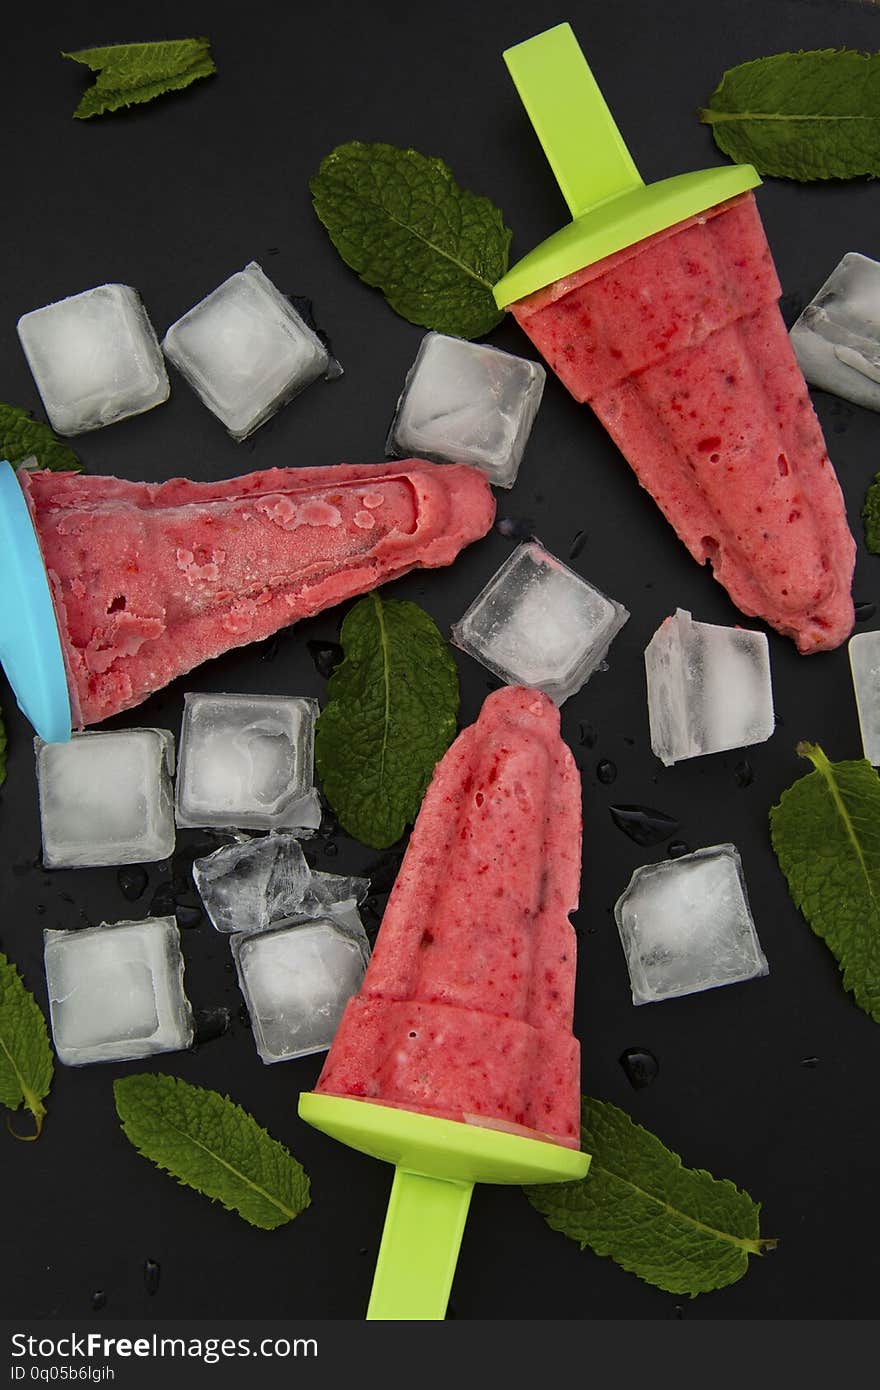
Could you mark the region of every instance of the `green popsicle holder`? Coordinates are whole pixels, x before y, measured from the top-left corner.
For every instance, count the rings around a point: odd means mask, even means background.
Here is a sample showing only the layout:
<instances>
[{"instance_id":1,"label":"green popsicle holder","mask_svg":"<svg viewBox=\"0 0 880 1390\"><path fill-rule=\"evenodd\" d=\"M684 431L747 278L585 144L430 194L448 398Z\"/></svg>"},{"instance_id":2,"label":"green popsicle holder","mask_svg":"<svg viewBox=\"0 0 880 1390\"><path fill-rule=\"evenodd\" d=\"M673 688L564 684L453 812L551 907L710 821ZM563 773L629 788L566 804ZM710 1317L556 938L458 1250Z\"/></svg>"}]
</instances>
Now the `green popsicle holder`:
<instances>
[{"instance_id":1,"label":"green popsicle holder","mask_svg":"<svg viewBox=\"0 0 880 1390\"><path fill-rule=\"evenodd\" d=\"M687 173L645 186L612 117L569 24L563 23L507 50L503 56L574 220L522 258L493 288L497 307L504 308L528 295L603 258L761 184L760 177L751 165L728 165Z\"/></svg>"},{"instance_id":2,"label":"green popsicle holder","mask_svg":"<svg viewBox=\"0 0 880 1390\"><path fill-rule=\"evenodd\" d=\"M312 1126L362 1152L395 1165L395 1172L367 1315L367 1320L440 1320L444 1318L474 1183L527 1184L582 1179L591 1163L588 1154L556 1144L474 1124L442 1119L367 1101L310 1092L300 1094L299 1115Z\"/></svg>"}]
</instances>

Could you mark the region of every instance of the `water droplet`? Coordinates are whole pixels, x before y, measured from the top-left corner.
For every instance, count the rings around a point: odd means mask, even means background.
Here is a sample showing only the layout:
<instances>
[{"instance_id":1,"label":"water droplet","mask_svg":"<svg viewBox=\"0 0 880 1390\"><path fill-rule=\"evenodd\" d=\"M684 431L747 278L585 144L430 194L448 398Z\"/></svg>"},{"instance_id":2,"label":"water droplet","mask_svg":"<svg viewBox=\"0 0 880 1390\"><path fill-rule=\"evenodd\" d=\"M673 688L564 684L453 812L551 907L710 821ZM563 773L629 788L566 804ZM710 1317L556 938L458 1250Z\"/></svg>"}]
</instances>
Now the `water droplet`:
<instances>
[{"instance_id":1,"label":"water droplet","mask_svg":"<svg viewBox=\"0 0 880 1390\"><path fill-rule=\"evenodd\" d=\"M75 905L75 900L69 892L63 891L58 894L62 901L71 905Z\"/></svg>"},{"instance_id":2,"label":"water droplet","mask_svg":"<svg viewBox=\"0 0 880 1390\"><path fill-rule=\"evenodd\" d=\"M689 853L688 846L683 842L678 840L672 842L668 845L667 852L669 858L678 858Z\"/></svg>"},{"instance_id":3,"label":"water droplet","mask_svg":"<svg viewBox=\"0 0 880 1390\"><path fill-rule=\"evenodd\" d=\"M873 618L876 612L877 606L875 602L868 601L866 602L856 602L854 606L855 614L855 618L857 622L866 622Z\"/></svg>"},{"instance_id":4,"label":"water droplet","mask_svg":"<svg viewBox=\"0 0 880 1390\"><path fill-rule=\"evenodd\" d=\"M264 662L270 662L274 660L278 653L280 645L280 639L278 634L275 634L262 644L260 651L260 660Z\"/></svg>"},{"instance_id":5,"label":"water droplet","mask_svg":"<svg viewBox=\"0 0 880 1390\"><path fill-rule=\"evenodd\" d=\"M734 779L738 788L747 788L754 780L754 773L750 763L745 759L736 764L733 770Z\"/></svg>"},{"instance_id":6,"label":"water droplet","mask_svg":"<svg viewBox=\"0 0 880 1390\"><path fill-rule=\"evenodd\" d=\"M681 1304L676 1304L674 1307L674 1318L677 1320L684 1320L685 1316L685 1307Z\"/></svg>"},{"instance_id":7,"label":"water droplet","mask_svg":"<svg viewBox=\"0 0 880 1390\"><path fill-rule=\"evenodd\" d=\"M39 915L43 915L47 911L45 904L36 904L35 910Z\"/></svg>"},{"instance_id":8,"label":"water droplet","mask_svg":"<svg viewBox=\"0 0 880 1390\"><path fill-rule=\"evenodd\" d=\"M231 1018L229 1009L222 1006L211 1006L194 1012L194 1030L195 1034L193 1046L197 1047L223 1036L229 1029Z\"/></svg>"},{"instance_id":9,"label":"water droplet","mask_svg":"<svg viewBox=\"0 0 880 1390\"><path fill-rule=\"evenodd\" d=\"M200 908L179 903L175 903L174 913L179 927L183 929L190 929L200 926L203 920L203 913Z\"/></svg>"},{"instance_id":10,"label":"water droplet","mask_svg":"<svg viewBox=\"0 0 880 1390\"><path fill-rule=\"evenodd\" d=\"M569 559L576 559L582 551L588 539L588 533L583 530L579 530L576 534L572 541L568 554Z\"/></svg>"},{"instance_id":11,"label":"water droplet","mask_svg":"<svg viewBox=\"0 0 880 1390\"><path fill-rule=\"evenodd\" d=\"M306 644L318 673L325 679L329 679L335 669L343 659L344 653L340 644L325 640L309 640Z\"/></svg>"},{"instance_id":12,"label":"water droplet","mask_svg":"<svg viewBox=\"0 0 880 1390\"><path fill-rule=\"evenodd\" d=\"M251 1029L252 1025L249 1013L245 1005L241 1005L238 1011L238 1021L244 1028Z\"/></svg>"},{"instance_id":13,"label":"water droplet","mask_svg":"<svg viewBox=\"0 0 880 1390\"><path fill-rule=\"evenodd\" d=\"M660 811L647 807L634 805L609 806L609 812L615 825L626 834L637 844L644 847L660 844L671 836L679 827L680 822Z\"/></svg>"},{"instance_id":14,"label":"water droplet","mask_svg":"<svg viewBox=\"0 0 880 1390\"><path fill-rule=\"evenodd\" d=\"M498 519L495 529L506 538L521 541L527 541L532 539L534 534L534 521L530 518L505 518Z\"/></svg>"},{"instance_id":15,"label":"water droplet","mask_svg":"<svg viewBox=\"0 0 880 1390\"><path fill-rule=\"evenodd\" d=\"M615 781L617 774L617 767L613 762L607 759L601 759L596 766L596 776L598 781L605 785L609 785Z\"/></svg>"},{"instance_id":16,"label":"water droplet","mask_svg":"<svg viewBox=\"0 0 880 1390\"><path fill-rule=\"evenodd\" d=\"M654 1081L659 1073L659 1062L655 1055L648 1049L640 1046L634 1046L626 1049L622 1052L618 1060L629 1082L634 1089L644 1089Z\"/></svg>"},{"instance_id":17,"label":"water droplet","mask_svg":"<svg viewBox=\"0 0 880 1390\"><path fill-rule=\"evenodd\" d=\"M142 865L127 865L120 868L117 873L117 882L122 895L130 902L136 901L146 890L148 883L148 872Z\"/></svg>"},{"instance_id":18,"label":"water droplet","mask_svg":"<svg viewBox=\"0 0 880 1390\"><path fill-rule=\"evenodd\" d=\"M816 1056L809 1056L801 1060L801 1066L810 1069L814 1069L818 1066L820 1059Z\"/></svg>"},{"instance_id":19,"label":"water droplet","mask_svg":"<svg viewBox=\"0 0 880 1390\"><path fill-rule=\"evenodd\" d=\"M338 853L338 846L331 840L326 843L324 847L324 854L328 857L335 857Z\"/></svg>"},{"instance_id":20,"label":"water droplet","mask_svg":"<svg viewBox=\"0 0 880 1390\"><path fill-rule=\"evenodd\" d=\"M144 1283L146 1291L150 1296L154 1295L157 1291L159 1285L161 1270L159 1263L157 1261L148 1258L144 1263L143 1270Z\"/></svg>"},{"instance_id":21,"label":"water droplet","mask_svg":"<svg viewBox=\"0 0 880 1390\"><path fill-rule=\"evenodd\" d=\"M151 917L165 917L174 916L176 905L171 882L169 881L159 885L151 900L149 912Z\"/></svg>"},{"instance_id":22,"label":"water droplet","mask_svg":"<svg viewBox=\"0 0 880 1390\"><path fill-rule=\"evenodd\" d=\"M580 722L578 728L578 741L580 745L589 748L594 747L597 741L598 736L596 731L590 723L584 722Z\"/></svg>"},{"instance_id":23,"label":"water droplet","mask_svg":"<svg viewBox=\"0 0 880 1390\"><path fill-rule=\"evenodd\" d=\"M105 1307L107 1302L107 1294L102 1290L95 1290L91 1297L91 1306L93 1311L99 1311Z\"/></svg>"}]
</instances>

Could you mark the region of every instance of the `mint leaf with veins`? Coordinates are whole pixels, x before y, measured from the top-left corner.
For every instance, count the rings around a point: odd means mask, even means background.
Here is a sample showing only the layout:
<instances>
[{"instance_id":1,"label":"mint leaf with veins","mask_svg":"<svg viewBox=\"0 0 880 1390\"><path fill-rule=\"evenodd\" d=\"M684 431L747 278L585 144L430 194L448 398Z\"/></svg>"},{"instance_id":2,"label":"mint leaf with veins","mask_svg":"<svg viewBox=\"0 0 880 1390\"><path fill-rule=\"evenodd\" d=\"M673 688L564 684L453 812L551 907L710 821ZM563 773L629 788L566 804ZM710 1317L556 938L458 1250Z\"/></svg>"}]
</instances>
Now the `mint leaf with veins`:
<instances>
[{"instance_id":1,"label":"mint leaf with veins","mask_svg":"<svg viewBox=\"0 0 880 1390\"><path fill-rule=\"evenodd\" d=\"M22 1135L13 1130L18 1138L35 1139L39 1137L46 1112L43 1102L51 1087L54 1068L54 1061L44 1016L34 997L26 988L14 964L0 952L0 1103L14 1111L23 1105L34 1118L35 1132L31 1135Z\"/></svg>"},{"instance_id":2,"label":"mint leaf with veins","mask_svg":"<svg viewBox=\"0 0 880 1390\"><path fill-rule=\"evenodd\" d=\"M760 1205L728 1179L718 1180L702 1169L685 1168L680 1157L614 1105L584 1096L582 1100L582 1147L592 1155L588 1176L575 1182L529 1186L523 1190L551 1227L666 1292L694 1296L733 1284L747 1272L750 1255L760 1255L774 1248L777 1241L759 1236Z\"/></svg>"},{"instance_id":3,"label":"mint leaf with veins","mask_svg":"<svg viewBox=\"0 0 880 1390\"><path fill-rule=\"evenodd\" d=\"M40 469L79 471L82 466L74 451L58 439L48 425L36 420L24 409L0 402L0 457L16 467L32 456L36 459L36 464Z\"/></svg>"},{"instance_id":4,"label":"mint leaf with veins","mask_svg":"<svg viewBox=\"0 0 880 1390\"><path fill-rule=\"evenodd\" d=\"M880 554L880 474L878 474L868 489L862 511L866 547L872 554Z\"/></svg>"},{"instance_id":5,"label":"mint leaf with veins","mask_svg":"<svg viewBox=\"0 0 880 1390\"><path fill-rule=\"evenodd\" d=\"M88 67L97 75L95 83L87 89L74 113L75 117L83 119L151 100L166 93L184 88L196 80L217 72L210 54L210 41L204 37L177 40L113 45L62 53L62 55Z\"/></svg>"},{"instance_id":6,"label":"mint leaf with veins","mask_svg":"<svg viewBox=\"0 0 880 1390\"><path fill-rule=\"evenodd\" d=\"M782 53L746 62L726 71L706 108L699 111L700 120L710 125L717 146L734 161L753 164L760 173L802 181L880 175L880 54L828 49Z\"/></svg>"},{"instance_id":7,"label":"mint leaf with veins","mask_svg":"<svg viewBox=\"0 0 880 1390\"><path fill-rule=\"evenodd\" d=\"M880 778L867 760L830 762L819 746L801 742L796 752L811 761L815 769L789 787L770 811L771 841L794 901L813 930L832 951L842 971L844 988L852 992L858 1005L880 1023Z\"/></svg>"},{"instance_id":8,"label":"mint leaf with veins","mask_svg":"<svg viewBox=\"0 0 880 1390\"><path fill-rule=\"evenodd\" d=\"M309 1205L309 1179L299 1163L282 1144L270 1136L248 1113L227 1097L166 1074L144 1073L118 1078L113 1084L115 1102L124 1133L138 1151L182 1184L201 1192L260 1229L273 1229L294 1219Z\"/></svg>"},{"instance_id":9,"label":"mint leaf with veins","mask_svg":"<svg viewBox=\"0 0 880 1390\"><path fill-rule=\"evenodd\" d=\"M459 697L457 669L448 645L429 616L414 603L396 600L383 601L375 590L358 602L347 615L340 630L344 659L328 681L328 702L316 724L315 760L324 793L341 825L350 835L373 848L382 850L395 843L415 818L435 766L455 736Z\"/></svg>"},{"instance_id":10,"label":"mint leaf with veins","mask_svg":"<svg viewBox=\"0 0 880 1390\"><path fill-rule=\"evenodd\" d=\"M491 287L506 273L511 234L500 211L487 199L459 187L444 161L387 144L352 141L331 151L309 183L315 210L341 257L368 285L380 288L393 309L415 325L468 339L484 336L504 318L495 303Z\"/></svg>"}]
</instances>

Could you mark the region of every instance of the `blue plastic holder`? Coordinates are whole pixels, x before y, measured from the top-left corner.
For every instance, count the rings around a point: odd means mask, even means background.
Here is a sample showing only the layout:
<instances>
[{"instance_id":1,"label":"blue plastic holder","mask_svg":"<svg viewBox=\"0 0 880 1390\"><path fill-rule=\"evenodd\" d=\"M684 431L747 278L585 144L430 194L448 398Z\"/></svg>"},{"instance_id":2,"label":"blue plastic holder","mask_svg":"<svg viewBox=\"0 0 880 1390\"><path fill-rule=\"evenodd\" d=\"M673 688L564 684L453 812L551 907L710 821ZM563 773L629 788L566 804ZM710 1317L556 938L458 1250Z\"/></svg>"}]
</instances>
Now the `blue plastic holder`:
<instances>
[{"instance_id":1,"label":"blue plastic holder","mask_svg":"<svg viewBox=\"0 0 880 1390\"><path fill-rule=\"evenodd\" d=\"M41 738L48 742L66 742L71 737L71 710L61 644L48 580L28 507L12 466L0 460L0 660L20 708Z\"/></svg>"}]
</instances>

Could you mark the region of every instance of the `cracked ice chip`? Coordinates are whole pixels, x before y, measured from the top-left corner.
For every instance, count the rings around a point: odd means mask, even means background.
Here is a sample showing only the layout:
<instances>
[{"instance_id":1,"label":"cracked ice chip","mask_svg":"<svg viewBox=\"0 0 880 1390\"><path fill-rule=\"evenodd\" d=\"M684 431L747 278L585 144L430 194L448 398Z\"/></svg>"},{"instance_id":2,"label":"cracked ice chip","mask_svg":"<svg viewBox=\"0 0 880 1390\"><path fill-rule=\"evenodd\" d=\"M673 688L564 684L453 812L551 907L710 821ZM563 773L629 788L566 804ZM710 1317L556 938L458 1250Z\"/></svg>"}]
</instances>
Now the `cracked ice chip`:
<instances>
[{"instance_id":1,"label":"cracked ice chip","mask_svg":"<svg viewBox=\"0 0 880 1390\"><path fill-rule=\"evenodd\" d=\"M193 1037L191 1008L184 992L179 930L173 917L120 922L76 931L44 930L44 954L53 1040L59 1060L66 1065L81 1065L94 1062L130 1060L189 1047Z\"/></svg>"},{"instance_id":2,"label":"cracked ice chip","mask_svg":"<svg viewBox=\"0 0 880 1390\"><path fill-rule=\"evenodd\" d=\"M746 980L769 973L749 908L740 855L733 844L722 844L636 870L625 892L615 905L615 917L626 958L634 1004L641 1005Z\"/></svg>"},{"instance_id":3,"label":"cracked ice chip","mask_svg":"<svg viewBox=\"0 0 880 1390\"><path fill-rule=\"evenodd\" d=\"M494 485L507 488L513 486L540 402L547 374L540 364L499 349L430 331L424 338L399 400L385 450L396 457L412 456L470 464L482 469Z\"/></svg>"},{"instance_id":4,"label":"cracked ice chip","mask_svg":"<svg viewBox=\"0 0 880 1390\"><path fill-rule=\"evenodd\" d=\"M689 613L679 608L674 615L664 620L645 650L648 708L652 751L667 767L683 759L756 744L768 740L775 727L767 635L759 632L695 622Z\"/></svg>"},{"instance_id":5,"label":"cracked ice chip","mask_svg":"<svg viewBox=\"0 0 880 1390\"><path fill-rule=\"evenodd\" d=\"M133 729L116 731L74 733L67 743L45 743L37 737L34 741L39 794L44 864L48 868L155 862L172 854L175 842L172 785L174 766L174 740L169 731L158 729Z\"/></svg>"},{"instance_id":6,"label":"cracked ice chip","mask_svg":"<svg viewBox=\"0 0 880 1390\"><path fill-rule=\"evenodd\" d=\"M170 388L157 338L136 289L125 285L108 283L24 314L18 321L18 336L53 429L61 435L76 435L149 410L169 398Z\"/></svg>"},{"instance_id":7,"label":"cracked ice chip","mask_svg":"<svg viewBox=\"0 0 880 1390\"><path fill-rule=\"evenodd\" d=\"M368 941L352 904L346 904L346 921L323 918L262 933L234 936L231 943L241 988L251 1018L256 1047L264 1063L273 1063L325 1050L330 1046L348 999L359 990L370 954Z\"/></svg>"},{"instance_id":8,"label":"cracked ice chip","mask_svg":"<svg viewBox=\"0 0 880 1390\"><path fill-rule=\"evenodd\" d=\"M807 381L854 403L875 410L880 410L880 262L850 251L842 259L790 330L790 337L798 362Z\"/></svg>"},{"instance_id":9,"label":"cracked ice chip","mask_svg":"<svg viewBox=\"0 0 880 1390\"><path fill-rule=\"evenodd\" d=\"M256 262L251 262L241 271L235 273L175 322L166 333L161 345L166 355L205 404L237 440L244 439L303 389L327 372L331 362L326 347Z\"/></svg>"},{"instance_id":10,"label":"cracked ice chip","mask_svg":"<svg viewBox=\"0 0 880 1390\"><path fill-rule=\"evenodd\" d=\"M452 641L508 684L520 684L540 689L559 705L577 691L603 662L611 642L629 618L627 610L571 570L535 542L526 542L514 550L452 629Z\"/></svg>"},{"instance_id":11,"label":"cracked ice chip","mask_svg":"<svg viewBox=\"0 0 880 1390\"><path fill-rule=\"evenodd\" d=\"M176 796L177 825L219 828L291 829L319 824L320 809L313 783L314 726L318 707L314 699L303 697L187 693L181 733Z\"/></svg>"}]
</instances>

